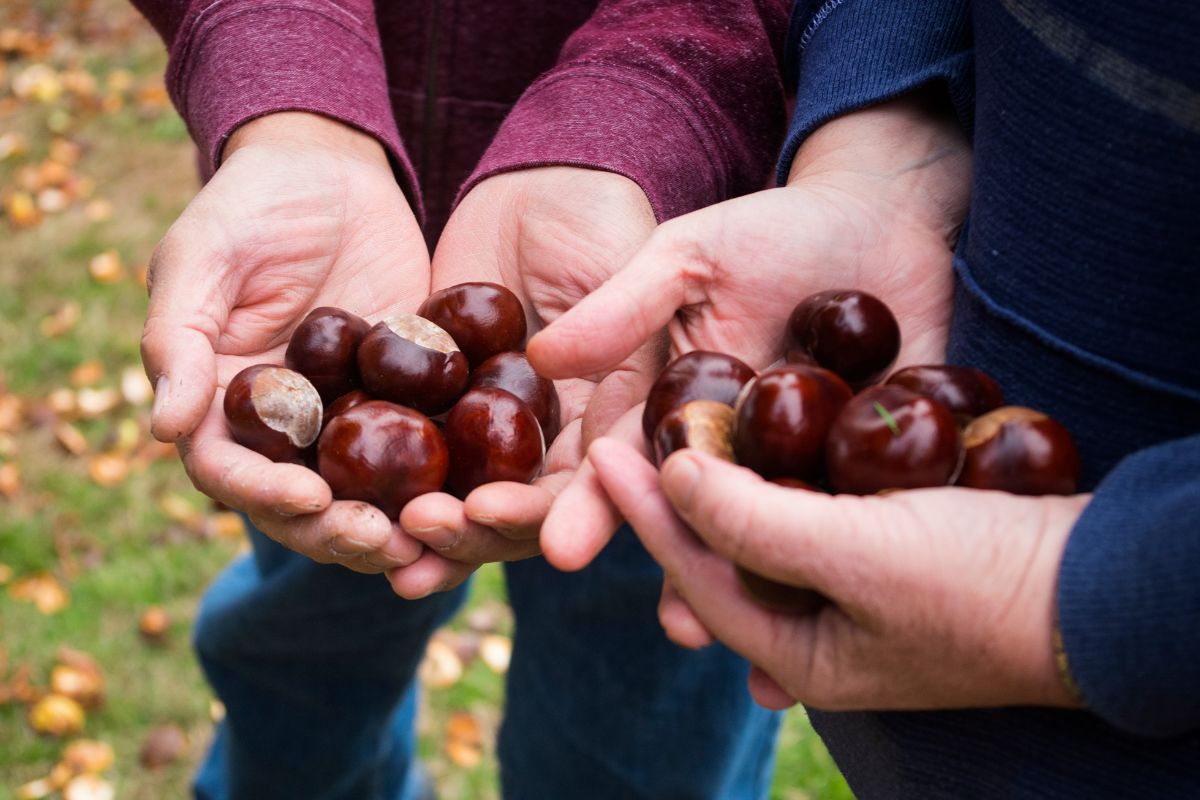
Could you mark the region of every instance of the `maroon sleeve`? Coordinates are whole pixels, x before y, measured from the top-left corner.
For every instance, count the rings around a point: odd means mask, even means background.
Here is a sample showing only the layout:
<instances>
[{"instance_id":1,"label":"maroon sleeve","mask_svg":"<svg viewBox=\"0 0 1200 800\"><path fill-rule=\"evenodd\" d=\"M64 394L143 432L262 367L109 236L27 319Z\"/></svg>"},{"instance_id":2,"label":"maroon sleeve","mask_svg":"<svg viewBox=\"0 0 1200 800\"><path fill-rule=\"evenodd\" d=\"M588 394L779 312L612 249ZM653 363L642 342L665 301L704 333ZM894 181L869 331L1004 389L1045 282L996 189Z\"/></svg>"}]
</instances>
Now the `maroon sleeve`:
<instances>
[{"instance_id":1,"label":"maroon sleeve","mask_svg":"<svg viewBox=\"0 0 1200 800\"><path fill-rule=\"evenodd\" d=\"M389 102L388 89L372 0L280 0L267 3L260 0L133 0L136 5L164 38L170 53L166 82L171 97L200 150L205 173L210 174L219 164L223 144L238 126L256 117L279 111L308 111L331 117L375 136L387 148L400 181L411 198L418 197L416 176L402 145Z\"/></svg>"},{"instance_id":2,"label":"maroon sleeve","mask_svg":"<svg viewBox=\"0 0 1200 800\"><path fill-rule=\"evenodd\" d=\"M765 186L783 131L785 104L779 62L790 3L783 0L605 0L590 19L567 40L557 65L531 85L515 106L459 197L484 178L503 172L543 165L575 165L617 172L637 182L646 193L660 221Z\"/></svg>"}]
</instances>

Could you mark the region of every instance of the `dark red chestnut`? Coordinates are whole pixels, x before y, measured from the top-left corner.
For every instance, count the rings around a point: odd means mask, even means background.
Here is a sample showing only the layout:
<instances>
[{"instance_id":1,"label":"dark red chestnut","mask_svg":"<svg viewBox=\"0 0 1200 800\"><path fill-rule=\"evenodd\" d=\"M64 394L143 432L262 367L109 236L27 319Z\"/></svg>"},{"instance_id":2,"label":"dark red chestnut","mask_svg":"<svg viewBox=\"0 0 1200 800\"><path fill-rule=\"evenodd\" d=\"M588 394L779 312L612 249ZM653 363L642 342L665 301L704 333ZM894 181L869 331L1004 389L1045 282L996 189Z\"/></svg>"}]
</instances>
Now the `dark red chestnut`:
<instances>
[{"instance_id":1,"label":"dark red chestnut","mask_svg":"<svg viewBox=\"0 0 1200 800\"><path fill-rule=\"evenodd\" d=\"M466 388L468 376L467 359L447 332L428 320L414 314L400 314L374 326L363 339L358 351L358 365L364 387L373 396L415 409L429 415L438 414L450 408Z\"/></svg>"},{"instance_id":2,"label":"dark red chestnut","mask_svg":"<svg viewBox=\"0 0 1200 800\"><path fill-rule=\"evenodd\" d=\"M546 442L552 442L559 432L560 424L560 406L557 392L552 381L537 374L529 363L523 352L504 352L491 357L481 364L471 375L469 388L492 387L509 391L528 405L538 419Z\"/></svg>"},{"instance_id":3,"label":"dark red chestnut","mask_svg":"<svg viewBox=\"0 0 1200 800\"><path fill-rule=\"evenodd\" d=\"M526 319L520 300L507 288L498 284L481 282L459 284L433 293L422 304L416 313L434 322L450 334L466 356L473 370L489 358L501 352L523 350L526 336Z\"/></svg>"},{"instance_id":4,"label":"dark red chestnut","mask_svg":"<svg viewBox=\"0 0 1200 800\"><path fill-rule=\"evenodd\" d=\"M885 304L874 296L858 290L833 290L813 294L801 301L795 308L788 322L786 349L789 363L803 363L811 361L836 373L856 390L879 380L896 360L900 346L900 332L895 318Z\"/></svg>"},{"instance_id":5,"label":"dark red chestnut","mask_svg":"<svg viewBox=\"0 0 1200 800\"><path fill-rule=\"evenodd\" d=\"M303 451L315 441L321 429L322 411L321 399L317 391L305 377L294 371L273 365L260 364L246 368L237 374L228 385L224 398L224 410L234 441L275 461L304 463Z\"/></svg>"},{"instance_id":6,"label":"dark red chestnut","mask_svg":"<svg viewBox=\"0 0 1200 800\"><path fill-rule=\"evenodd\" d=\"M653 447L656 465L661 466L668 456L680 449L692 448L731 462L735 462L732 443L736 412L732 406L712 400L693 400L675 409L662 418L653 436Z\"/></svg>"},{"instance_id":7,"label":"dark red chestnut","mask_svg":"<svg viewBox=\"0 0 1200 800\"><path fill-rule=\"evenodd\" d=\"M936 401L900 386L880 385L865 390L850 401L838 416L828 434L826 458L828 482L834 491L865 495L886 490L941 486L953 481L961 461L961 441L954 417L947 408Z\"/></svg>"},{"instance_id":8,"label":"dark red chestnut","mask_svg":"<svg viewBox=\"0 0 1200 800\"><path fill-rule=\"evenodd\" d=\"M820 472L823 461L826 435L842 407L851 399L852 393L843 380L831 372L819 367L797 364L783 366L764 372L750 385L738 402L734 449L738 463L751 469L766 479L787 478L814 479Z\"/></svg>"},{"instance_id":9,"label":"dark red chestnut","mask_svg":"<svg viewBox=\"0 0 1200 800\"><path fill-rule=\"evenodd\" d=\"M984 371L969 367L945 365L923 365L908 367L898 371L888 378L886 384L899 385L940 402L952 412L962 426L974 418L1003 405L1003 394L997 382Z\"/></svg>"},{"instance_id":10,"label":"dark red chestnut","mask_svg":"<svg viewBox=\"0 0 1200 800\"><path fill-rule=\"evenodd\" d=\"M450 455L449 489L462 498L480 485L498 481L530 482L540 473L545 451L545 445L537 418L526 404L509 392L494 387L480 387L468 391L453 407L446 419L445 436Z\"/></svg>"},{"instance_id":11,"label":"dark red chestnut","mask_svg":"<svg viewBox=\"0 0 1200 800\"><path fill-rule=\"evenodd\" d=\"M357 355L358 345L371 327L365 320L349 312L334 307L319 307L310 312L293 333L286 350L284 364L308 378L320 394L323 402L328 403L359 386Z\"/></svg>"},{"instance_id":12,"label":"dark red chestnut","mask_svg":"<svg viewBox=\"0 0 1200 800\"><path fill-rule=\"evenodd\" d=\"M359 390L354 390L339 397L334 401L326 406L323 425L327 425L331 419L353 408L375 399L365 391Z\"/></svg>"},{"instance_id":13,"label":"dark red chestnut","mask_svg":"<svg viewBox=\"0 0 1200 800\"><path fill-rule=\"evenodd\" d=\"M673 410L693 400L709 400L733 406L744 385L755 377L755 371L736 358L723 354L705 351L692 351L681 356L668 364L650 389L642 418L643 430L648 442L652 443L655 432L664 416Z\"/></svg>"},{"instance_id":14,"label":"dark red chestnut","mask_svg":"<svg viewBox=\"0 0 1200 800\"><path fill-rule=\"evenodd\" d=\"M361 500L377 506L390 518L397 519L402 508L418 495L441 490L448 473L448 450L442 435L429 419L417 411L384 401L374 400L357 405L330 420L318 442L318 471L330 486L335 498L343 500Z\"/></svg>"},{"instance_id":15,"label":"dark red chestnut","mask_svg":"<svg viewBox=\"0 0 1200 800\"><path fill-rule=\"evenodd\" d=\"M1077 449L1067 429L1046 414L1025 407L1010 406L997 409L972 421L962 433L966 453L958 484L970 488L999 490L1022 495L1072 494L1076 490L1080 469L1080 461Z\"/></svg>"}]
</instances>

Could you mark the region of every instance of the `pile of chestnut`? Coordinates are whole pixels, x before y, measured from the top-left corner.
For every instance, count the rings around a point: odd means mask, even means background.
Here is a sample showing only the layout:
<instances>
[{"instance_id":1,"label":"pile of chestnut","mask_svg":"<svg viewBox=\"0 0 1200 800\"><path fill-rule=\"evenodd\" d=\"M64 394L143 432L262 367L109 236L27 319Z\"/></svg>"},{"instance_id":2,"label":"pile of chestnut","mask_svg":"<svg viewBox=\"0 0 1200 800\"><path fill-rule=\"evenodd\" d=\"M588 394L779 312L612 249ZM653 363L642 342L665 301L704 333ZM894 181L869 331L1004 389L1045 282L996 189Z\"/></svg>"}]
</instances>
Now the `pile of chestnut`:
<instances>
[{"instance_id":1,"label":"pile of chestnut","mask_svg":"<svg viewBox=\"0 0 1200 800\"><path fill-rule=\"evenodd\" d=\"M900 332L892 312L878 298L857 290L832 290L811 295L797 304L787 324L784 365L758 373L738 359L714 352L691 351L669 364L650 390L642 426L659 464L671 453L683 447L697 448L754 470L764 478L791 488L863 495L907 489L953 485L1031 495L1073 493L1080 469L1078 452L1066 428L1045 414L1025 407L1006 406L998 383L980 369L945 365L910 366L882 380L894 363L900 348ZM739 567L738 572L751 596L779 610L809 611L823 602L815 592L774 583Z\"/></svg>"},{"instance_id":2,"label":"pile of chestnut","mask_svg":"<svg viewBox=\"0 0 1200 800\"><path fill-rule=\"evenodd\" d=\"M233 439L275 461L301 463L314 468L331 487L335 499L368 501L395 520L406 503L421 494L445 489L462 498L479 485L496 481L529 482L540 473L546 447L559 430L559 401L552 382L536 374L523 354L527 322L519 299L505 287L489 283L465 283L433 293L414 314L398 314L373 326L353 313L330 307L314 308L294 331L285 353L284 367L262 363L239 372L227 388L223 406Z\"/></svg>"}]
</instances>

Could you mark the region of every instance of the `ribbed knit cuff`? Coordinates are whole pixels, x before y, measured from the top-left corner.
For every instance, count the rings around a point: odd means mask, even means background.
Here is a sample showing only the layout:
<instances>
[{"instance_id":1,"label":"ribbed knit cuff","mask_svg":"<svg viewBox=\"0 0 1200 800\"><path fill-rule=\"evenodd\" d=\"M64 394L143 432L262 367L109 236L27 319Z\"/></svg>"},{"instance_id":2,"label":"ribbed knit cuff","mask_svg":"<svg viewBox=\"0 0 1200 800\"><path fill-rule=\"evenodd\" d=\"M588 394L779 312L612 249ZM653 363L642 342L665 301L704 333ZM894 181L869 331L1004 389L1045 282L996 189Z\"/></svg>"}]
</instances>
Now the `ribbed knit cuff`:
<instances>
[{"instance_id":1,"label":"ribbed knit cuff","mask_svg":"<svg viewBox=\"0 0 1200 800\"><path fill-rule=\"evenodd\" d=\"M797 149L814 130L835 117L891 98L934 81L943 81L963 125L970 133L973 90L969 4L959 0L829 0L819 2L799 2L793 14L785 55L785 75L797 84L796 105L776 171L777 183L785 183Z\"/></svg>"},{"instance_id":2,"label":"ribbed knit cuff","mask_svg":"<svg viewBox=\"0 0 1200 800\"><path fill-rule=\"evenodd\" d=\"M173 47L167 74L168 90L200 150L206 176L216 170L225 142L237 127L260 116L281 111L306 111L330 117L376 137L387 150L398 180L419 214L418 181L399 136L389 101L386 76L374 19L363 19L332 3L304 0L265 4L249 0L218 0L186 20Z\"/></svg>"},{"instance_id":3,"label":"ribbed knit cuff","mask_svg":"<svg viewBox=\"0 0 1200 800\"><path fill-rule=\"evenodd\" d=\"M727 193L715 138L700 115L686 99L655 79L635 72L588 65L550 74L529 87L505 120L481 162L460 191L459 200L479 182L499 173L541 166L576 166L613 172L635 181L644 191L659 222L723 200Z\"/></svg>"},{"instance_id":4,"label":"ribbed knit cuff","mask_svg":"<svg viewBox=\"0 0 1200 800\"><path fill-rule=\"evenodd\" d=\"M1114 726L1137 735L1165 737L1200 730L1200 550L1200 435L1144 450L1125 459L1101 483L1070 536L1060 570L1058 597L1060 627L1071 671L1089 708Z\"/></svg>"}]
</instances>

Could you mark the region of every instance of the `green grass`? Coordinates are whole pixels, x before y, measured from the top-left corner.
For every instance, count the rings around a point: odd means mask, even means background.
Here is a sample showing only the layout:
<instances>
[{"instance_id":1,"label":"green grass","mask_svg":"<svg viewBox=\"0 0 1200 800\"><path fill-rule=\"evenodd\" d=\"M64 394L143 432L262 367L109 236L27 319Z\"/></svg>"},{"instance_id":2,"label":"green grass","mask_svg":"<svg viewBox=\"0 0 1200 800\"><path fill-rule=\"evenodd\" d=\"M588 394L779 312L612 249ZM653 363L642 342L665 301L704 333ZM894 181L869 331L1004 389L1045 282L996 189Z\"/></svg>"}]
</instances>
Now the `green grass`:
<instances>
[{"instance_id":1,"label":"green grass","mask_svg":"<svg viewBox=\"0 0 1200 800\"><path fill-rule=\"evenodd\" d=\"M84 735L111 743L118 759L108 775L123 800L156 800L186 796L188 781L211 733L210 695L188 646L188 634L202 590L239 549L237 540L199 536L180 527L159 506L164 495L182 495L200 510L210 510L173 458L154 460L114 488L99 487L88 475L87 460L69 455L55 442L51 429L28 419L6 443L0 439L0 461L19 464L24 485L17 497L0 499L0 562L14 574L10 582L44 571L60 578L71 593L68 607L49 617L0 588L0 650L8 672L27 664L37 684L45 686L61 645L81 649L96 658L107 680L107 704L88 715ZM37 409L51 391L67 385L69 372L85 360L98 359L107 371L101 385L115 386L123 367L136 366L146 292L130 277L116 284L100 285L88 276L88 261L103 250L116 249L131 276L196 190L193 153L182 121L169 110L140 109L132 101L117 111L81 110L67 96L52 104L9 102L11 77L31 62L17 58L0 81L0 132L22 132L29 139L29 153L0 162L0 200L12 190L21 167L44 159L54 135L62 135L84 148L78 172L94 182L93 196L111 200L116 212L107 221L88 221L81 202L32 229L15 231L0 219L0 391L20 395L28 409ZM445 798L480 800L498 797L494 737L503 709L503 678L476 658L455 686L426 692L420 718L420 751ZM158 81L166 60L159 41L123 0L96 0L81 25L67 15L75 0L39 0L0 7L0 27L34 25L61 38L48 60L56 67L78 64L96 76L101 87L115 69L131 71L137 88ZM782 732L773 799L846 798L851 796L801 710L792 711ZM46 775L61 755L65 742L36 735L26 722L27 706L0 702L0 800L13 797L17 785ZM138 750L151 726L169 722L180 725L191 737L186 759L152 772L138 765ZM445 753L446 719L463 710L476 716L484 735L484 756L478 767L459 767ZM77 422L93 453L102 451L120 419L133 418L145 429L147 408L124 406L100 420ZM150 604L164 605L174 620L166 647L152 647L139 639L135 622ZM503 572L493 565L479 571L467 610L504 607ZM79 302L83 317L70 333L54 339L39 334L39 322L65 301ZM71 30L109 32L83 40L72 38ZM70 124L53 135L46 128L66 118ZM502 614L501 633L511 632L511 623ZM464 628L461 615L450 627Z\"/></svg>"}]
</instances>

